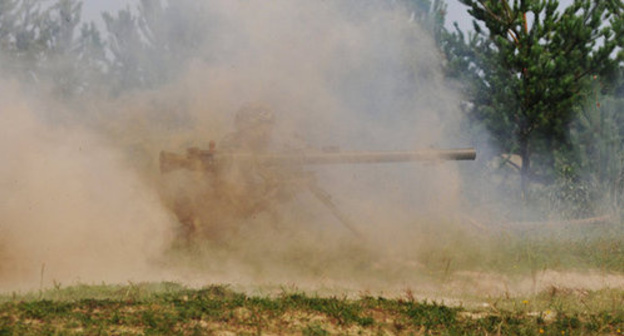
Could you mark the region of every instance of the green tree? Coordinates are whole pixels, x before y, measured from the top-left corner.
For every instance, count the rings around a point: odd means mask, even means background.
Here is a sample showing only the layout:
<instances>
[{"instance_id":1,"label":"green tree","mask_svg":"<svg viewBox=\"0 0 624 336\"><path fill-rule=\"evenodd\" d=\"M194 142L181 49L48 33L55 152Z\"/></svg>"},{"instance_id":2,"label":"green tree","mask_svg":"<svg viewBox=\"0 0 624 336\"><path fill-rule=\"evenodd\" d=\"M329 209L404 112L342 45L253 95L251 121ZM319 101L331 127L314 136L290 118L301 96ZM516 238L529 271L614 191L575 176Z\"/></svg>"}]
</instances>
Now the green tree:
<instances>
[{"instance_id":1,"label":"green tree","mask_svg":"<svg viewBox=\"0 0 624 336\"><path fill-rule=\"evenodd\" d=\"M0 43L2 63L0 63L0 68L5 75L16 76L33 80L36 78L34 69L37 63L38 57L45 48L45 44L38 28L42 20L41 7L41 1L0 0Z\"/></svg>"},{"instance_id":2,"label":"green tree","mask_svg":"<svg viewBox=\"0 0 624 336\"><path fill-rule=\"evenodd\" d=\"M106 25L108 42L107 49L111 54L111 58L108 62L108 74L111 79L116 94L129 88L141 87L145 85L145 67L142 63L142 59L146 56L145 48L138 29L137 19L129 9L125 9L118 12L117 16L113 16L107 13L102 14Z\"/></svg>"},{"instance_id":3,"label":"green tree","mask_svg":"<svg viewBox=\"0 0 624 336\"><path fill-rule=\"evenodd\" d=\"M150 88L167 83L181 73L191 59L195 58L204 57L202 48L212 31L209 26L208 16L205 3L191 0L168 1L164 6L160 0L141 0L135 13L128 8L120 11L115 15L104 13L103 17L106 25L108 41L108 49L112 56L109 65L110 72L115 81L115 93L120 93L127 90L139 88Z\"/></svg>"},{"instance_id":4,"label":"green tree","mask_svg":"<svg viewBox=\"0 0 624 336\"><path fill-rule=\"evenodd\" d=\"M528 182L533 175L532 160L536 153L542 153L544 162L554 165L553 152L570 144L568 134L569 126L576 116L576 107L581 105L591 87L591 79L596 75L604 79L605 84L611 83L624 59L624 10L619 0L575 0L573 4L559 12L558 0L459 0L469 7L468 11L474 18L474 32L467 37L456 27L456 32L446 35L442 45L448 59L448 74L468 82L466 93L473 107L470 112L472 120L482 124L488 130L503 152L518 154L521 158L521 187L523 198L527 195Z\"/></svg>"},{"instance_id":5,"label":"green tree","mask_svg":"<svg viewBox=\"0 0 624 336\"><path fill-rule=\"evenodd\" d=\"M104 45L94 24L83 24L80 29L82 4L79 0L59 0L53 3L42 0L0 0L0 68L5 75L14 76L30 84L43 84L51 88L53 92L62 98L68 98L84 92L100 80L105 70Z\"/></svg>"},{"instance_id":6,"label":"green tree","mask_svg":"<svg viewBox=\"0 0 624 336\"><path fill-rule=\"evenodd\" d=\"M602 84L599 77L594 77L592 91L589 92L587 102L581 109L578 117L571 126L571 140L574 145L574 159L567 163L571 170L581 173L574 176L578 181L578 185L589 186L588 190L593 193L592 198L599 201L604 210L612 212L621 211L624 194L624 112L624 100L622 96L602 94ZM567 191L575 191L574 188L567 187Z\"/></svg>"},{"instance_id":7,"label":"green tree","mask_svg":"<svg viewBox=\"0 0 624 336\"><path fill-rule=\"evenodd\" d=\"M408 11L411 11L411 17L422 24L432 32L436 40L438 41L444 28L445 19L447 8L447 3L443 0L404 0L406 6Z\"/></svg>"},{"instance_id":8,"label":"green tree","mask_svg":"<svg viewBox=\"0 0 624 336\"><path fill-rule=\"evenodd\" d=\"M11 42L10 37L14 29L16 18L16 10L17 4L15 0L0 0L0 46L3 51L8 48Z\"/></svg>"},{"instance_id":9,"label":"green tree","mask_svg":"<svg viewBox=\"0 0 624 336\"><path fill-rule=\"evenodd\" d=\"M81 32L79 29L81 21L82 2L75 0L59 0L44 11L39 23L40 39L44 46L44 51L39 56L38 65L41 76L49 82L53 82L53 91L59 98L69 98L83 91L92 79L87 75L93 71L88 65L93 65L93 60L81 54L85 39L89 39L87 34L97 34L97 31L89 30L85 24Z\"/></svg>"}]
</instances>

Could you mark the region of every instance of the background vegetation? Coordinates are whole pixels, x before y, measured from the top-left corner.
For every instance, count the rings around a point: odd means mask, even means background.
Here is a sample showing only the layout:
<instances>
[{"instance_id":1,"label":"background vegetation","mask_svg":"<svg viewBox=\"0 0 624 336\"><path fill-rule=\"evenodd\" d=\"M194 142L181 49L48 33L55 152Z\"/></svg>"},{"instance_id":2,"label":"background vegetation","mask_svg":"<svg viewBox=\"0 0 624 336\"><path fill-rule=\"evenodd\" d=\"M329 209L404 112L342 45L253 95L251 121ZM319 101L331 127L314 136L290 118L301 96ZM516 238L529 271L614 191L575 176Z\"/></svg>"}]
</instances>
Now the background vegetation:
<instances>
[{"instance_id":1,"label":"background vegetation","mask_svg":"<svg viewBox=\"0 0 624 336\"><path fill-rule=\"evenodd\" d=\"M518 203L544 205L545 214L557 212L568 218L590 217L599 213L619 211L622 191L622 127L617 118L621 112L622 92L623 36L622 3L617 1L574 1L568 8L559 8L559 1L463 1L474 19L474 28L467 36L458 28L453 32L445 31L439 42L448 60L447 75L462 81L467 102L465 110L471 126L478 130L485 129L491 138L486 140L497 148L490 154L502 157L504 166L512 166L520 175L520 183L511 184L512 193L521 197ZM511 160L515 154L520 160Z\"/></svg>"}]
</instances>

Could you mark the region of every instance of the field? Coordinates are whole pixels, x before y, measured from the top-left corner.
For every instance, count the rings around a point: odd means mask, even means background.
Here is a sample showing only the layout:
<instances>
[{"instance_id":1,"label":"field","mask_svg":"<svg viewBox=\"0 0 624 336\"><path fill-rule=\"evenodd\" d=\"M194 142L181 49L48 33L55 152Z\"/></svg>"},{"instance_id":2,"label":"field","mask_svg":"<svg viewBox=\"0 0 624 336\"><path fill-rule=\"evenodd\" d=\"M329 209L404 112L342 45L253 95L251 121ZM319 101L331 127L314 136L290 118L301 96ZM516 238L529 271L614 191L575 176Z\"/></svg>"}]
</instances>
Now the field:
<instances>
[{"instance_id":1,"label":"field","mask_svg":"<svg viewBox=\"0 0 624 336\"><path fill-rule=\"evenodd\" d=\"M520 298L491 298L479 305L449 306L434 302L416 300L410 291L400 298L362 296L358 298L335 297L322 297L284 289L274 295L250 296L231 290L228 286L216 285L198 289L190 289L171 283L122 285L120 286L79 286L52 289L27 295L3 296L0 305L0 335L101 335L122 334L126 335L287 334L319 335L338 334L363 335L427 334L470 335L498 334L509 335L619 335L624 329L624 291L611 289L592 291L553 288L530 297Z\"/></svg>"},{"instance_id":2,"label":"field","mask_svg":"<svg viewBox=\"0 0 624 336\"><path fill-rule=\"evenodd\" d=\"M197 287L171 282L150 282L94 285L78 284L66 286L56 283L53 287L25 292L6 292L0 296L0 335L225 335L292 334L315 335L343 334L354 335L585 335L624 335L624 279L621 275L624 243L619 227L608 226L568 228L564 235L560 229L528 231L504 238L497 234L490 234L489 243L467 243L452 250L440 245L422 246L419 255L427 281L422 276L419 282L439 285L406 287L394 293L390 290L380 294L374 291L330 288L302 289L293 284L245 286L233 284L207 284ZM502 279L517 279L506 284L527 284L500 290ZM452 240L452 231L446 230L445 240ZM466 290L470 285L471 276L474 290Z\"/></svg>"}]
</instances>

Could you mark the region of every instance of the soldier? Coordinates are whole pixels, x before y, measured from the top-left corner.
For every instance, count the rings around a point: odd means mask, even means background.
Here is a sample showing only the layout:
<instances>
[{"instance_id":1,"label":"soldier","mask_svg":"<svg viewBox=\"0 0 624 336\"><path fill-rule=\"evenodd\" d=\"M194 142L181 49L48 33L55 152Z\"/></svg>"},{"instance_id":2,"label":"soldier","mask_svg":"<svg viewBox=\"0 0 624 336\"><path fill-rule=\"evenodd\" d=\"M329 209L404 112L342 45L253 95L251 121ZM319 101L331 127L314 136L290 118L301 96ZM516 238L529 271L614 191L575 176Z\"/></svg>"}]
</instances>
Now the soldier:
<instances>
[{"instance_id":1,"label":"soldier","mask_svg":"<svg viewBox=\"0 0 624 336\"><path fill-rule=\"evenodd\" d=\"M222 200L226 202L226 207L237 216L245 218L253 216L261 212L266 212L277 222L277 215L275 211L275 202L284 201L292 197L293 193L284 181L288 179L286 172L273 167L264 166L256 162L224 162L217 173L217 191ZM260 154L269 150L272 144L275 117L273 112L267 105L259 103L250 103L243 106L237 113L234 121L235 131L223 138L218 147L219 151L231 151Z\"/></svg>"},{"instance_id":2,"label":"soldier","mask_svg":"<svg viewBox=\"0 0 624 336\"><path fill-rule=\"evenodd\" d=\"M187 242L195 238L206 239L223 243L231 236L236 233L244 220L271 207L272 191L277 184L277 178L271 176L265 168L253 162L238 162L222 160L212 172L193 172L196 183L186 187L186 194L179 195L174 201L173 208L181 224L180 236ZM234 131L223 138L216 147L219 152L261 153L267 150L271 141L274 123L274 112L264 104L245 104L236 113L234 123Z\"/></svg>"},{"instance_id":3,"label":"soldier","mask_svg":"<svg viewBox=\"0 0 624 336\"><path fill-rule=\"evenodd\" d=\"M241 107L237 113L234 120L235 131L231 134L227 135L220 143L220 150L231 150L251 152L256 153L266 151L270 144L275 121L274 112L267 106L260 103L249 103Z\"/></svg>"},{"instance_id":4,"label":"soldier","mask_svg":"<svg viewBox=\"0 0 624 336\"><path fill-rule=\"evenodd\" d=\"M327 193L316 185L312 173L304 171L302 165L274 164L253 160L253 154L282 153L296 154L301 151L311 152L310 147L295 137L279 142L274 138L275 118L273 111L267 105L255 103L245 105L237 111L234 121L234 131L224 137L217 146L211 146L211 151L221 158L209 169L200 171L202 184L196 184L192 187L200 190L189 197L181 198L179 204L174 205L175 212L182 225L182 234L188 241L192 238L205 239L225 243L249 220L262 213L272 227L280 227L279 205L294 199L296 195L307 190L331 210L333 214L351 230L357 232L345 216L340 213ZM236 161L236 152L245 155L248 159Z\"/></svg>"}]
</instances>

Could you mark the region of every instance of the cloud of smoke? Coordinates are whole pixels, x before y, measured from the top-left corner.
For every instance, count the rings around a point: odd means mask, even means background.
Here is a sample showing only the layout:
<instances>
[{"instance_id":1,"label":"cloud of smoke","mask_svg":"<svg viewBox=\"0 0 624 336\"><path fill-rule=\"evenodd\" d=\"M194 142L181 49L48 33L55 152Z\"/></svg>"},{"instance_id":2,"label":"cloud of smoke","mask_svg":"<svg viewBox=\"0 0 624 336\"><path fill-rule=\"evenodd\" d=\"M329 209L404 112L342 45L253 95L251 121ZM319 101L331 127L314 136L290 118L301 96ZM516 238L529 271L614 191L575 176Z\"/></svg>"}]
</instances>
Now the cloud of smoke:
<instances>
[{"instance_id":1,"label":"cloud of smoke","mask_svg":"<svg viewBox=\"0 0 624 336\"><path fill-rule=\"evenodd\" d=\"M117 150L106 141L79 127L53 126L44 122L38 115L61 112L25 96L13 85L3 83L0 95L0 107L2 114L0 153L3 163L0 169L1 198L0 211L0 288L16 286L30 287L43 281L47 286L51 281L68 282L116 282L142 278L148 268L148 260L163 248L171 219L162 208L156 195L123 163Z\"/></svg>"},{"instance_id":2,"label":"cloud of smoke","mask_svg":"<svg viewBox=\"0 0 624 336\"><path fill-rule=\"evenodd\" d=\"M209 140L219 140L231 129L233 116L241 105L249 101L262 101L274 107L278 119L276 133L280 135L295 133L314 147L337 146L344 150L414 149L432 147L466 146L456 134L458 123L458 97L442 80L439 56L432 38L401 9L374 1L359 5L281 1L271 3L222 1L205 8L208 17L219 18L214 30L222 35L205 46L204 55L189 65L189 71L165 94L170 100L186 102L186 113L194 121L185 137L167 143L165 148L183 150L184 146L195 145L206 148ZM315 168L318 179L344 213L348 214L368 239L364 242L353 242L349 231L316 200L303 190L294 202L280 205L281 227L277 230L266 223L274 220L268 216L254 218L244 225L242 234L228 242L231 250L217 261L213 272L223 272L240 277L284 279L285 274L293 278L352 277L360 271L362 280L372 275L357 267L373 272L374 264L383 264L400 255L391 267L410 262L413 271L419 243L430 239L421 235L420 227L441 221L455 221L461 204L460 195L461 185L455 162L437 164L339 166ZM187 193L199 184L193 182L180 187Z\"/></svg>"},{"instance_id":3,"label":"cloud of smoke","mask_svg":"<svg viewBox=\"0 0 624 336\"><path fill-rule=\"evenodd\" d=\"M398 6L378 1L333 2L280 0L269 3L257 1L217 1L180 7L179 18L201 16L210 21L207 42L189 64L170 66L186 70L175 81L157 89L124 95L112 101L107 97L89 97L88 109L78 117L51 125L46 116L58 111L31 100L7 83L0 104L9 121L2 124L1 152L8 163L0 168L3 198L0 279L7 281L39 281L40 270L45 263L45 278L60 281L122 281L150 267L150 257L175 270L177 280L185 281L184 274L205 281L217 278L226 281L314 281L331 279L402 283L419 272L418 247L433 238L422 230L431 225L456 221L461 204L461 184L456 163L322 167L314 170L321 185L366 236L365 240L356 239L320 202L304 191L294 201L277 205L280 221L265 212L244 221L238 235L225 242L208 241L185 252L166 250L167 236L179 226L167 202L173 197L193 195L203 183L183 173L160 177L156 162L160 149L182 151L191 146L207 148L210 140L218 140L230 131L236 110L247 101L262 101L274 107L278 119L276 134L296 134L314 147L337 146L345 150L416 149L426 147L467 146L458 135L458 97L442 80L439 55L431 37Z\"/></svg>"}]
</instances>

